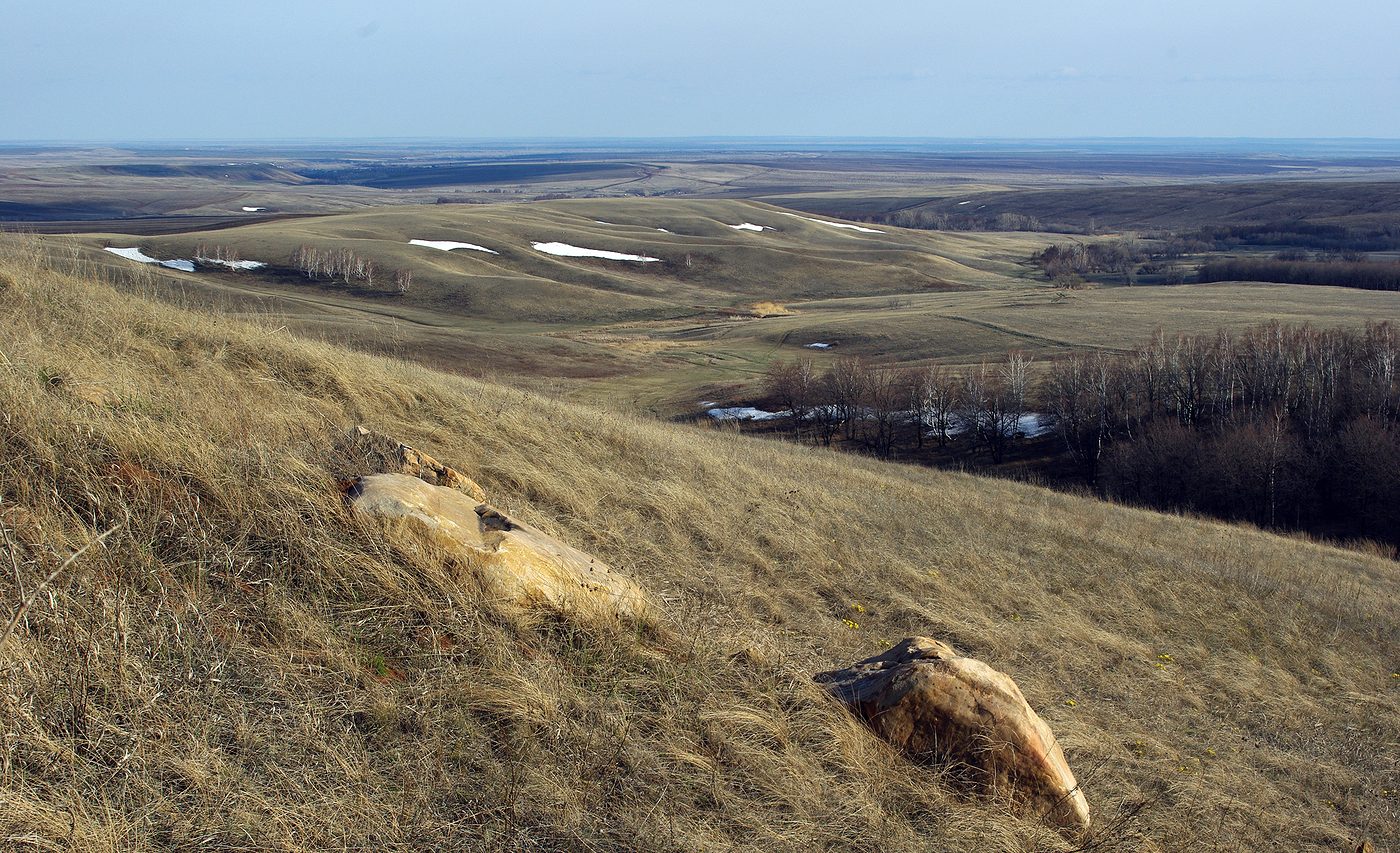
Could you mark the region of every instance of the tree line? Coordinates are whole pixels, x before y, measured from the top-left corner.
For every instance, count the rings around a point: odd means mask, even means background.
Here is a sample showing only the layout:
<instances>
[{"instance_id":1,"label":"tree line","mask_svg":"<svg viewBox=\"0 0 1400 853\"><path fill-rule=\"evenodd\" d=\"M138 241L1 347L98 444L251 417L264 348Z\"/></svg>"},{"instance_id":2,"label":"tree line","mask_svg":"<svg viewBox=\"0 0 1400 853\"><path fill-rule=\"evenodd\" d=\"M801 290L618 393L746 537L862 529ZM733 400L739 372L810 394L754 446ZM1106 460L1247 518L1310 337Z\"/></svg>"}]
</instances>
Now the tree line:
<instances>
[{"instance_id":1,"label":"tree line","mask_svg":"<svg viewBox=\"0 0 1400 853\"><path fill-rule=\"evenodd\" d=\"M1338 286L1362 289L1391 291L1400 290L1400 263L1360 260L1338 258L1334 260L1300 259L1294 254L1281 253L1273 258L1247 258L1212 261L1200 266L1197 275L1198 281L1204 283L1223 281L1260 281L1293 284Z\"/></svg>"},{"instance_id":2,"label":"tree line","mask_svg":"<svg viewBox=\"0 0 1400 853\"><path fill-rule=\"evenodd\" d=\"M811 359L776 360L766 374L767 401L788 413L784 427L799 440L860 450L885 458L956 455L1001 464L1035 426L1053 425L1034 447L1038 469L1055 486L1091 489L1106 497L1164 510L1197 512L1277 528L1400 543L1400 328L1382 321L1354 331L1272 323L1234 332L1174 337L1159 333L1127 353L1080 352L1037 366L1023 353L1012 353L1004 361L956 371L942 366L898 368L848 356L821 370Z\"/></svg>"},{"instance_id":3,"label":"tree line","mask_svg":"<svg viewBox=\"0 0 1400 853\"><path fill-rule=\"evenodd\" d=\"M1029 231L1074 233L1079 230L1071 226L1044 222L1032 215L1008 212L987 215L943 212L925 208L913 208L885 213L877 213L859 217L858 221L922 230L953 231ZM831 215L844 215L839 212Z\"/></svg>"},{"instance_id":4,"label":"tree line","mask_svg":"<svg viewBox=\"0 0 1400 853\"><path fill-rule=\"evenodd\" d=\"M955 437L968 439L999 463L1022 434L1029 411L1030 358L1015 351L999 364L985 364L961 374L936 366L900 369L871 363L856 357L843 357L821 372L810 359L777 360L768 369L764 385L768 397L788 414L788 426L795 436L828 446L839 440L865 449L884 459L901 450L921 450L928 441L945 448Z\"/></svg>"},{"instance_id":5,"label":"tree line","mask_svg":"<svg viewBox=\"0 0 1400 853\"><path fill-rule=\"evenodd\" d=\"M239 252L236 248L218 244L211 246L203 242L196 245L195 260L210 260L222 262L229 264L237 264L241 259Z\"/></svg>"},{"instance_id":6,"label":"tree line","mask_svg":"<svg viewBox=\"0 0 1400 853\"><path fill-rule=\"evenodd\" d=\"M1129 354L1079 353L1054 363L1041 393L1064 449L1084 480L1107 496L1164 509L1197 511L1263 525L1400 542L1400 392L1397 385L1400 335L1390 323L1374 323L1359 331L1327 330L1274 323L1235 333L1169 338L1160 333Z\"/></svg>"},{"instance_id":7,"label":"tree line","mask_svg":"<svg viewBox=\"0 0 1400 853\"><path fill-rule=\"evenodd\" d=\"M1184 235L1182 239L1204 246L1206 250L1220 251L1248 247L1288 246L1334 252L1376 252L1400 250L1400 221L1354 224L1323 223L1294 220L1259 224L1206 226Z\"/></svg>"}]
</instances>

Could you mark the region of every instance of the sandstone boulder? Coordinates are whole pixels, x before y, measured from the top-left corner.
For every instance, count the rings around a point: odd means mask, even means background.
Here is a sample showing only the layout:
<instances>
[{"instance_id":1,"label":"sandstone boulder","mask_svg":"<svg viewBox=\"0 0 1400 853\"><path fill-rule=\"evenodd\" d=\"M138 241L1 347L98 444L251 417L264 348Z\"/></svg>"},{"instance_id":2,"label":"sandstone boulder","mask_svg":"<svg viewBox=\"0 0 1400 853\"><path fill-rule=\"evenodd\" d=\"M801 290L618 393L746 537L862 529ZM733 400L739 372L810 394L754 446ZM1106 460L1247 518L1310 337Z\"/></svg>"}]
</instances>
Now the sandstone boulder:
<instances>
[{"instance_id":1,"label":"sandstone boulder","mask_svg":"<svg viewBox=\"0 0 1400 853\"><path fill-rule=\"evenodd\" d=\"M485 492L474 480L459 471L408 445L362 426L355 426L349 433L350 444L358 456L377 473L400 473L419 478L428 483L457 490L479 502L485 501Z\"/></svg>"},{"instance_id":2,"label":"sandstone boulder","mask_svg":"<svg viewBox=\"0 0 1400 853\"><path fill-rule=\"evenodd\" d=\"M639 618L648 614L650 603L640 588L599 560L509 516L460 490L431 484L408 474L388 473L365 476L352 485L348 496L355 511L383 517L411 519L444 547L458 550L483 572L484 580L501 594L526 604L543 604L574 613L611 614Z\"/></svg>"},{"instance_id":3,"label":"sandstone boulder","mask_svg":"<svg viewBox=\"0 0 1400 853\"><path fill-rule=\"evenodd\" d=\"M1031 709L1013 679L980 661L959 655L952 647L931 638L908 638L888 651L844 669L819 674L815 678L882 737L914 759L949 767L954 777L1064 829L1083 830L1091 824L1088 804L1049 726Z\"/></svg>"}]
</instances>

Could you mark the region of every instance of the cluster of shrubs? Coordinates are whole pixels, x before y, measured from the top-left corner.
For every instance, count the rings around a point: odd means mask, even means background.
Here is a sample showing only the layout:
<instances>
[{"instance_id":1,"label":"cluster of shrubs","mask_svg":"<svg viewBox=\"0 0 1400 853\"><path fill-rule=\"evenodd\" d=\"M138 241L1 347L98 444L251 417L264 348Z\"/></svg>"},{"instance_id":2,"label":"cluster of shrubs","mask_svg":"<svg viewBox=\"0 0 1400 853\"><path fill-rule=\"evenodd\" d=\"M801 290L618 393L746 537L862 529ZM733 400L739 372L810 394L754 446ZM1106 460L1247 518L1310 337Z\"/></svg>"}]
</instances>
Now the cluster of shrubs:
<instances>
[{"instance_id":1,"label":"cluster of shrubs","mask_svg":"<svg viewBox=\"0 0 1400 853\"><path fill-rule=\"evenodd\" d=\"M1126 274L1133 271L1147 258L1147 254L1136 239L1132 237L1086 243L1053 244L1035 256L1034 260L1050 279L1058 279L1069 274L1081 276L1096 273L1113 273Z\"/></svg>"},{"instance_id":2,"label":"cluster of shrubs","mask_svg":"<svg viewBox=\"0 0 1400 853\"><path fill-rule=\"evenodd\" d=\"M1081 242L1052 244L1030 258L1056 286L1073 289L1085 285L1085 275L1119 275L1125 284L1136 284L1140 276L1154 276L1156 282L1167 284L1182 284L1188 280L1188 269L1178 263L1184 256L1201 247L1171 235L1153 234L1148 242L1141 241L1134 235L1085 243Z\"/></svg>"}]
</instances>

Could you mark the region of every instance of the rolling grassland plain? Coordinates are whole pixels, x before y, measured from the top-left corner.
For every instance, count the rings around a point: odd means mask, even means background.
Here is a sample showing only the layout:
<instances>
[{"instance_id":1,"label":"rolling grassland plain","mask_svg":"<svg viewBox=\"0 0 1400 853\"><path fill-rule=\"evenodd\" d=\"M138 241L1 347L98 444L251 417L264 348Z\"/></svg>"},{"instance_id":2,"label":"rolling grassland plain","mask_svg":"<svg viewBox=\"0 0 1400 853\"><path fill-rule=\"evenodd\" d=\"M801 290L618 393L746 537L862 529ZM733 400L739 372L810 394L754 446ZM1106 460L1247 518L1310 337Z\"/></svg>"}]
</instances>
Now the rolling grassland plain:
<instances>
[{"instance_id":1,"label":"rolling grassland plain","mask_svg":"<svg viewBox=\"0 0 1400 853\"><path fill-rule=\"evenodd\" d=\"M29 605L2 639L4 757L0 835L30 847L101 851L210 846L222 849L599 849L1170 850L1345 849L1400 833L1394 744L1400 737L1400 677L1394 672L1400 588L1392 561L1237 526L1136 510L1026 486L658 422L307 340L274 320L247 321L145 298L95 280L89 263L33 242L9 243L0 264L0 505L5 561L0 597ZM1078 842L944 785L939 772L901 759L822 693L810 677L916 635L934 634L1012 674L1055 731L1089 796L1096 829ZM661 604L657 617L637 623L587 621L490 599L465 567L401 527L349 515L336 482L351 473L339 439L355 423L386 431L470 473L511 513L596 554L643 585Z\"/></svg>"},{"instance_id":2,"label":"rolling grassland plain","mask_svg":"<svg viewBox=\"0 0 1400 853\"><path fill-rule=\"evenodd\" d=\"M980 477L692 425L706 407L755 403L775 359L966 367L1022 350L1040 367L1075 350L1133 348L1153 332L1206 334L1275 320L1329 327L1400 318L1400 293L1250 282L1056 289L1031 258L1050 244L1170 239L1173 231L1311 209L1320 221L1371 226L1396 213L1383 184L1400 166L1392 151L1295 149L1287 156L1130 146L815 151L789 145L584 146L564 154L505 145L460 156L433 146L0 150L0 214L34 235L0 233L0 594L15 619L0 635L0 838L37 849L420 850L1350 850L1399 838L1400 578L1389 555ZM1072 840L891 751L810 680L916 635L935 636L1011 675L1055 732L1090 801L1095 829ZM343 489L360 471L343 438L358 424L415 446L474 477L502 510L602 559L655 597L653 617L609 621L500 601L467 564L400 525L349 513ZM1053 231L919 230L881 220L906 209L951 216L981 205L1040 220ZM308 256L352 272L304 271Z\"/></svg>"}]
</instances>

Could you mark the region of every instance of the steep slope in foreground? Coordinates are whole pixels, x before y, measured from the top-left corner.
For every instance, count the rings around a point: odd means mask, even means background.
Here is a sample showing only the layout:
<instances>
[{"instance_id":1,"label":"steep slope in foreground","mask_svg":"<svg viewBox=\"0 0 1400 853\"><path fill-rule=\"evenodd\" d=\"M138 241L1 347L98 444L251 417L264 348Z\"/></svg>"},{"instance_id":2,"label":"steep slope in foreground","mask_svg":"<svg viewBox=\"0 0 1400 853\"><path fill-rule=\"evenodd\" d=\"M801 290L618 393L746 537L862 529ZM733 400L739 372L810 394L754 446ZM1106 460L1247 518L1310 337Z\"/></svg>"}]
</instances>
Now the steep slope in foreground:
<instances>
[{"instance_id":1,"label":"steep slope in foreground","mask_svg":"<svg viewBox=\"0 0 1400 853\"><path fill-rule=\"evenodd\" d=\"M806 449L621 418L138 300L14 256L0 262L0 511L5 530L0 589L7 611L30 594L33 602L0 651L0 727L5 731L0 839L22 849L528 849L1017 850L1067 847L1057 834L946 788L937 773L904 762L818 691L810 675L863 658L910 634L935 635L1011 674L1057 733L1093 807L1101 849L1329 849L1398 833L1394 745L1400 738L1400 678L1393 676L1400 588L1391 562L1218 524L1133 511L1008 483L883 465ZM663 606L657 625L593 625L489 601L459 568L393 528L351 518L337 485L350 472L335 439L356 422L396 435L473 475L503 509L595 554L642 583ZM63 569L63 560L108 528L113 532Z\"/></svg>"}]
</instances>

